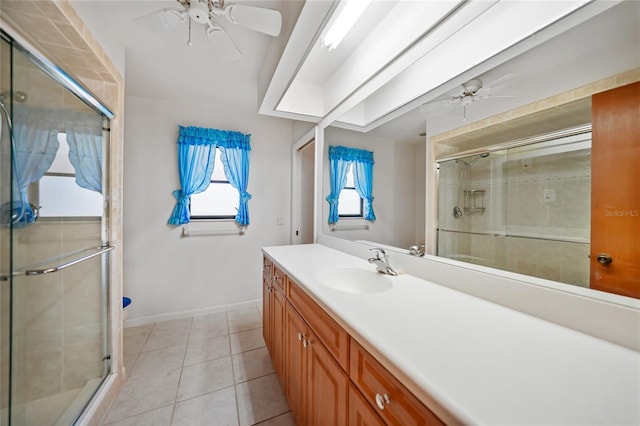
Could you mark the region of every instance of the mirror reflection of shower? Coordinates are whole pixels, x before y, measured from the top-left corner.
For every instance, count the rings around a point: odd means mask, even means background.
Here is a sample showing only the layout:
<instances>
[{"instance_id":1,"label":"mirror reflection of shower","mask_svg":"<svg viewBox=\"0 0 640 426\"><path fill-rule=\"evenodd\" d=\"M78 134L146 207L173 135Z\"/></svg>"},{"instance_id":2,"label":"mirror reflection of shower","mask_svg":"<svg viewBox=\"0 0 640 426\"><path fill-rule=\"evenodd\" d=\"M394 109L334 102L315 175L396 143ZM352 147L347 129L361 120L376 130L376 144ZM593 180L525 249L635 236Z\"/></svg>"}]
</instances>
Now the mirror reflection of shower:
<instances>
[{"instance_id":1,"label":"mirror reflection of shower","mask_svg":"<svg viewBox=\"0 0 640 426\"><path fill-rule=\"evenodd\" d=\"M38 216L38 208L30 204L27 210L27 201L23 200L20 194L20 199L11 201L0 206L0 225L5 226L12 224L16 225L20 223L24 225L34 223ZM17 153L13 130L13 124L6 104L12 101L22 103L27 102L27 93L20 91L14 91L12 100L12 93L9 91L0 92L0 137L2 134L3 127L5 122L7 123L8 133L11 143L12 152ZM22 188L22 180L17 163L16 157L15 153L12 157L13 174L18 188ZM31 215L30 220L24 221L25 215Z\"/></svg>"},{"instance_id":2,"label":"mirror reflection of shower","mask_svg":"<svg viewBox=\"0 0 640 426\"><path fill-rule=\"evenodd\" d=\"M459 190L457 202L453 209L453 217L457 219L462 218L465 214L476 213L484 213L484 205L483 201L484 195L484 190L471 190L470 183L469 169L481 158L485 158L489 156L489 153L482 153L471 158L468 162L463 159L457 159L455 163L461 163L459 183ZM479 197L480 202L477 201Z\"/></svg>"}]
</instances>

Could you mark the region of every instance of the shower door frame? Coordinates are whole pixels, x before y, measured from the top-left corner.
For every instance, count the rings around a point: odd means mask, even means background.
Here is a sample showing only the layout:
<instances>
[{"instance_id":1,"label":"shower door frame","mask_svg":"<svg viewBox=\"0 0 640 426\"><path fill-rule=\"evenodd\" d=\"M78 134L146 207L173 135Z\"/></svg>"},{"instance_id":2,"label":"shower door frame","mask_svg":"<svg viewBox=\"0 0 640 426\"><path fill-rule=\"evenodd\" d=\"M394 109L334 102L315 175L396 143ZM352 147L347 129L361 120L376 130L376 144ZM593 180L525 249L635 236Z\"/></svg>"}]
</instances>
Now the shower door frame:
<instances>
[{"instance_id":1,"label":"shower door frame","mask_svg":"<svg viewBox=\"0 0 640 426\"><path fill-rule=\"evenodd\" d=\"M111 318L110 281L111 252L115 248L110 242L109 234L112 220L109 213L110 199L110 121L114 119L115 115L110 109L101 103L95 95L85 88L66 72L52 62L36 48L11 28L4 21L0 20L0 38L9 44L12 59L14 50L20 52L32 63L62 87L72 93L103 118L102 133L103 166L102 183L104 201L100 233L103 244L97 248L97 252L52 269L35 271L26 271L25 275L34 275L55 272L98 255L101 255L101 292L103 308L104 339L103 337L104 369L100 383L95 390L90 398L73 417L72 423L77 422L84 414L93 399L103 386L111 371L111 345L112 335ZM9 342L9 376L8 403L6 417L10 426L12 422L11 412L13 408L11 394L13 375L13 352L12 333L8 336ZM9 328L13 330L13 276L17 274L13 270L13 262L10 258L9 275L1 278L9 281L9 307L10 323ZM13 226L9 235L10 244L9 251L13 243ZM13 63L11 69L11 84L10 89L13 94ZM6 418L3 413L1 420ZM13 109L9 112L13 115Z\"/></svg>"}]
</instances>

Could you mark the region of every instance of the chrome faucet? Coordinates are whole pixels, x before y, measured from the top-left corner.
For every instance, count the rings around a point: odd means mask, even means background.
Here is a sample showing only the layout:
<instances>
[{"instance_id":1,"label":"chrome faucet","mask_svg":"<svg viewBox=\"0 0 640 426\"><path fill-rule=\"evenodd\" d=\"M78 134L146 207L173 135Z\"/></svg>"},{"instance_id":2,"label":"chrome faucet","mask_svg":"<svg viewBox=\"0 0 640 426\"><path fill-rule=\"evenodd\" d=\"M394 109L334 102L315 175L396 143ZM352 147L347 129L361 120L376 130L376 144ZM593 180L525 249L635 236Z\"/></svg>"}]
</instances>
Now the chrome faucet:
<instances>
[{"instance_id":1,"label":"chrome faucet","mask_svg":"<svg viewBox=\"0 0 640 426\"><path fill-rule=\"evenodd\" d=\"M375 251L376 256L368 259L369 263L375 264L377 272L385 274L395 276L399 273L389 265L389 258L386 254L385 250L381 248L375 247L368 250L371 251Z\"/></svg>"},{"instance_id":2,"label":"chrome faucet","mask_svg":"<svg viewBox=\"0 0 640 426\"><path fill-rule=\"evenodd\" d=\"M413 245L409 247L409 254L416 256L421 257L425 255L425 245L421 243L422 244Z\"/></svg>"}]
</instances>

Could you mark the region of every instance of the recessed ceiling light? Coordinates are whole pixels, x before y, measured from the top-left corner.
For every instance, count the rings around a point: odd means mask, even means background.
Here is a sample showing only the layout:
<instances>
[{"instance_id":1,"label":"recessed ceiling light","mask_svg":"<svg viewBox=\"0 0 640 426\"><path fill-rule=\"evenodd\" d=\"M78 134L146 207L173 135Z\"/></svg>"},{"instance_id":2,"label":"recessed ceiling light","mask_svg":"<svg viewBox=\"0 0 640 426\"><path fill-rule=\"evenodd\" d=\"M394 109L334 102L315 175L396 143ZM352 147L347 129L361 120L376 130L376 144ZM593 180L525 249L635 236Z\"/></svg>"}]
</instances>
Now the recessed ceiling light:
<instances>
[{"instance_id":1,"label":"recessed ceiling light","mask_svg":"<svg viewBox=\"0 0 640 426\"><path fill-rule=\"evenodd\" d=\"M364 11L369 5L371 0L343 0L344 5L343 5L336 18L330 25L321 41L321 46L331 50L336 48L352 28Z\"/></svg>"}]
</instances>

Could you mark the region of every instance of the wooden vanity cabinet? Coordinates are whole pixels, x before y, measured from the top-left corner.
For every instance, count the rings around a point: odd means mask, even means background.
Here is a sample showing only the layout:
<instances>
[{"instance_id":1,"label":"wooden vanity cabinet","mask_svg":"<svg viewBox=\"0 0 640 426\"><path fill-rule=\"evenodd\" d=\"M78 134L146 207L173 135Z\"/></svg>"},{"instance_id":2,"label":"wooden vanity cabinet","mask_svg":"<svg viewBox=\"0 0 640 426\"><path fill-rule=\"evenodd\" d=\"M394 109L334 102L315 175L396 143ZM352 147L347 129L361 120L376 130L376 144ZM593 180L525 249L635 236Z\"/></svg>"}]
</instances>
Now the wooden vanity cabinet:
<instances>
[{"instance_id":1,"label":"wooden vanity cabinet","mask_svg":"<svg viewBox=\"0 0 640 426\"><path fill-rule=\"evenodd\" d=\"M385 426L384 422L376 412L374 408L368 403L360 391L355 386L351 381L349 388L348 413L348 421L350 426Z\"/></svg>"},{"instance_id":2,"label":"wooden vanity cabinet","mask_svg":"<svg viewBox=\"0 0 640 426\"><path fill-rule=\"evenodd\" d=\"M400 425L444 425L441 421L372 356L359 345L353 338L351 342L350 365L350 377L355 386L359 389L365 399L376 411L385 423Z\"/></svg>"},{"instance_id":3,"label":"wooden vanity cabinet","mask_svg":"<svg viewBox=\"0 0 640 426\"><path fill-rule=\"evenodd\" d=\"M274 265L269 259L265 257L263 263L263 336L267 347L271 355L277 375L284 387L285 370L284 347L285 304L286 275Z\"/></svg>"},{"instance_id":4,"label":"wooden vanity cabinet","mask_svg":"<svg viewBox=\"0 0 640 426\"><path fill-rule=\"evenodd\" d=\"M329 425L333 426L352 425L443 425L441 421L373 357L364 349L324 310L299 286L282 272L275 264L265 257L263 277L263 306L264 336L277 373L282 383L293 415L298 425Z\"/></svg>"},{"instance_id":5,"label":"wooden vanity cabinet","mask_svg":"<svg viewBox=\"0 0 640 426\"><path fill-rule=\"evenodd\" d=\"M270 295L272 284L273 262L265 256L263 259L263 335L266 345L271 353L271 323L270 316L271 318L270 299Z\"/></svg>"},{"instance_id":6,"label":"wooden vanity cabinet","mask_svg":"<svg viewBox=\"0 0 640 426\"><path fill-rule=\"evenodd\" d=\"M285 313L286 318L285 359L285 390L292 413L298 425L347 425L347 395L349 379L347 373L343 370L309 326L291 302L287 301Z\"/></svg>"}]
</instances>

